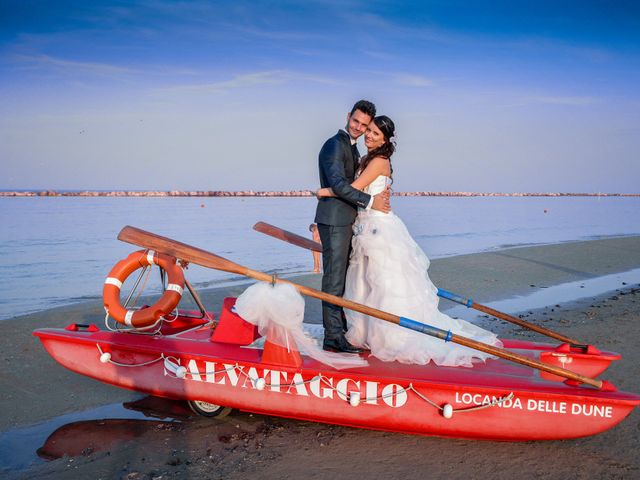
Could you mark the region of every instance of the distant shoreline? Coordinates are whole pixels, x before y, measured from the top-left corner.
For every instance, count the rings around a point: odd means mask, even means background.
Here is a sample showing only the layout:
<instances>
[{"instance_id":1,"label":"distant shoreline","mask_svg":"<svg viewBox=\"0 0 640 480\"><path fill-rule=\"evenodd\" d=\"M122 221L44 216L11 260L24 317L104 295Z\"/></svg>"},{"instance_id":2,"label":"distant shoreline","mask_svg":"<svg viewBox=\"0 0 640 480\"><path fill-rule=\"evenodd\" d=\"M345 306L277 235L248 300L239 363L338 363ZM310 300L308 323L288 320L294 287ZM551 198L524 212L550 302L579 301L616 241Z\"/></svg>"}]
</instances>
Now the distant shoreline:
<instances>
[{"instance_id":1,"label":"distant shoreline","mask_svg":"<svg viewBox=\"0 0 640 480\"><path fill-rule=\"evenodd\" d=\"M107 191L87 191L51 190L35 190L31 191L0 191L0 197L311 197L315 196L315 192L310 190L284 191L255 191L251 190L237 191L129 191L125 190ZM515 192L511 193L495 192L449 192L416 191L412 192L392 192L393 196L422 197L640 197L640 193L584 193L562 192Z\"/></svg>"}]
</instances>

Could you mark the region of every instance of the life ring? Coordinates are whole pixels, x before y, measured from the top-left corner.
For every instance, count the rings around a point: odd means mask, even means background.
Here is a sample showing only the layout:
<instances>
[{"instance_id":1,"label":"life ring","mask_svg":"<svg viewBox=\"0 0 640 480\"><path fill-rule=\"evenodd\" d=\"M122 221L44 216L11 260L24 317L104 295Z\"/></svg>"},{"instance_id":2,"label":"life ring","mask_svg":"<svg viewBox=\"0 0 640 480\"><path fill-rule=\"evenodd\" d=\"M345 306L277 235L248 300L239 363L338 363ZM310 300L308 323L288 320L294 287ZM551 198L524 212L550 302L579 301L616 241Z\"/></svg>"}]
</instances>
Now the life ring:
<instances>
[{"instance_id":1,"label":"life ring","mask_svg":"<svg viewBox=\"0 0 640 480\"><path fill-rule=\"evenodd\" d=\"M159 253L149 250L140 250L132 253L126 258L118 262L109 273L103 287L103 301L104 307L108 314L121 324L136 328L147 327L154 324L162 317L171 313L179 303L183 292L185 279L182 268L176 264L176 258L169 255ZM138 310L126 310L120 300L121 287L126 278L137 269L155 264L163 269L168 275L168 285L162 297L152 306Z\"/></svg>"}]
</instances>

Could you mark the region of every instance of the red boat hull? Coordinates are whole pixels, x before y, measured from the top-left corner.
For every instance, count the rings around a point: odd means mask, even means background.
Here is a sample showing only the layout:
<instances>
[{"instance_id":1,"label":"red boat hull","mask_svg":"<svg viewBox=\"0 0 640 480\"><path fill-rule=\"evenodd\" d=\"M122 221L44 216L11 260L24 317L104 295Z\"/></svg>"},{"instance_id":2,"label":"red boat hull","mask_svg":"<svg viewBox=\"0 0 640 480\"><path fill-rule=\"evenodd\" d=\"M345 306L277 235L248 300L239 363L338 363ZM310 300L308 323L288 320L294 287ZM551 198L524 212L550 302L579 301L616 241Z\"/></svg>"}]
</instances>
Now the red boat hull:
<instances>
[{"instance_id":1,"label":"red boat hull","mask_svg":"<svg viewBox=\"0 0 640 480\"><path fill-rule=\"evenodd\" d=\"M517 441L565 439L593 435L611 428L623 420L640 401L640 397L634 394L571 386L541 377L531 369L499 360L490 360L473 368L459 368L409 365L379 362L371 356L367 367L338 371L303 356L300 367L264 363L263 350L211 341L211 330L207 325L172 335L153 336L99 331L45 329L34 331L53 358L70 370L116 386L167 398L204 401L257 413L357 427L407 433L467 438ZM516 341L514 345L535 355L535 345ZM452 408L452 415L447 419L442 410L446 404ZM177 375L175 368L178 364L186 369ZM105 363L104 352L111 356Z\"/></svg>"}]
</instances>

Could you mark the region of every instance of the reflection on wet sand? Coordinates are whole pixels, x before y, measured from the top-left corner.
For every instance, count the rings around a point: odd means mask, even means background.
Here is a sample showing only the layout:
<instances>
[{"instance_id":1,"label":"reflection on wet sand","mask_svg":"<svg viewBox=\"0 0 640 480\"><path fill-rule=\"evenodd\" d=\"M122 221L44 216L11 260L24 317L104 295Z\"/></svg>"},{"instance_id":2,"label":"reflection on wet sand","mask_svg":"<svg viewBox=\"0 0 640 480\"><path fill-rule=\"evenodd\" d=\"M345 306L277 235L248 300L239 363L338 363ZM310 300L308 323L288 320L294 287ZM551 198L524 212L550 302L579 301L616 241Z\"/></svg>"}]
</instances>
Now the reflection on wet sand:
<instances>
[{"instance_id":1,"label":"reflection on wet sand","mask_svg":"<svg viewBox=\"0 0 640 480\"><path fill-rule=\"evenodd\" d=\"M66 455L71 457L80 456L88 456L95 452L109 451L116 444L132 440L153 429L168 428L174 428L171 422L155 422L144 420L122 419L106 419L100 420L80 421L64 425L53 432L36 452L39 457L45 460L56 460Z\"/></svg>"},{"instance_id":2,"label":"reflection on wet sand","mask_svg":"<svg viewBox=\"0 0 640 480\"><path fill-rule=\"evenodd\" d=\"M193 415L184 402L177 401L148 396L136 401L123 403L123 408L140 412L146 417L158 419L170 419L166 421L153 421L142 419L121 419L113 418L107 419L79 421L65 424L51 433L44 443L36 452L39 457L45 460L54 460L65 456L88 456L95 452L109 451L115 444L129 441L139 437L150 431L157 430L176 430L182 428L179 420L188 418Z\"/></svg>"}]
</instances>

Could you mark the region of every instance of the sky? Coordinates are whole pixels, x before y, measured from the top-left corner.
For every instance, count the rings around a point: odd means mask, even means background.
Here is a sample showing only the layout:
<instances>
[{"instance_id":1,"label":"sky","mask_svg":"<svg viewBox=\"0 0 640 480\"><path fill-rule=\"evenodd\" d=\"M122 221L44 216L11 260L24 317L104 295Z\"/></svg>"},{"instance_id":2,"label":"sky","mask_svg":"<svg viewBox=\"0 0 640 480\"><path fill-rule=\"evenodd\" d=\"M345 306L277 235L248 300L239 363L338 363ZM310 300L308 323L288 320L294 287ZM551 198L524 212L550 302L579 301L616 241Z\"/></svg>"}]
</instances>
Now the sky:
<instances>
[{"instance_id":1,"label":"sky","mask_svg":"<svg viewBox=\"0 0 640 480\"><path fill-rule=\"evenodd\" d=\"M640 193L640 3L635 1L468 1L448 0L402 1L316 0L294 1L64 1L0 0L0 189L291 190L318 188L317 156L323 142L343 126L353 102L366 97L396 122L398 149L393 158L395 191L593 192Z\"/></svg>"}]
</instances>

